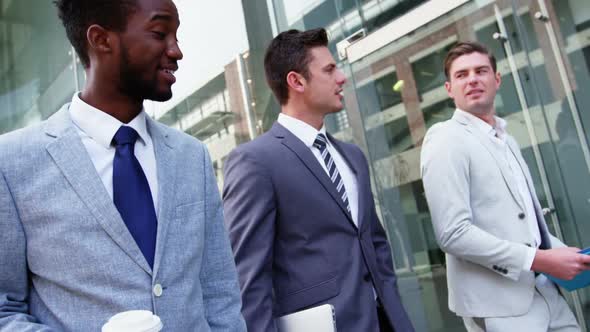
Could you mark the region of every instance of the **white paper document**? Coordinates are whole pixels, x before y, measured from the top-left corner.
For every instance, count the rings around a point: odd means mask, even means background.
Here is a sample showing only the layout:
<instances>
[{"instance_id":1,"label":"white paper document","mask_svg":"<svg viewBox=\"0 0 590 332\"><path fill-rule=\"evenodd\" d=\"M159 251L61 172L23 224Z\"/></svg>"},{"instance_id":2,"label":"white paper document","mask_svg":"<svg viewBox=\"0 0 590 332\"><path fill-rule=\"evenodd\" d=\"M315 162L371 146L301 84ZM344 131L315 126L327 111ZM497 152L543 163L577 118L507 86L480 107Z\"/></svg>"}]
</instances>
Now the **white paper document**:
<instances>
[{"instance_id":1,"label":"white paper document","mask_svg":"<svg viewBox=\"0 0 590 332\"><path fill-rule=\"evenodd\" d=\"M275 321L279 332L336 332L336 324L334 307L330 304L325 304L319 306L297 312L279 317Z\"/></svg>"}]
</instances>

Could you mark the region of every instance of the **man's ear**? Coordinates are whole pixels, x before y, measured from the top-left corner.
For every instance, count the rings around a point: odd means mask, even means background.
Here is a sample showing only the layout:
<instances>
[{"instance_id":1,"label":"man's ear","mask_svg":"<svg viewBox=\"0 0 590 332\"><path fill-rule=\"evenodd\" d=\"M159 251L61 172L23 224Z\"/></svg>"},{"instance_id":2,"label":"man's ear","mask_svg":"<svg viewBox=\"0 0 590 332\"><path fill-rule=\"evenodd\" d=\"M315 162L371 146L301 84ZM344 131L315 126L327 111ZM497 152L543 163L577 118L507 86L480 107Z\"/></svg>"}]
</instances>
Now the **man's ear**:
<instances>
[{"instance_id":1,"label":"man's ear","mask_svg":"<svg viewBox=\"0 0 590 332\"><path fill-rule=\"evenodd\" d=\"M105 29L101 26L97 24L92 24L87 30L87 35L88 51L96 54L99 53L108 53L112 52L113 48L113 36Z\"/></svg>"},{"instance_id":2,"label":"man's ear","mask_svg":"<svg viewBox=\"0 0 590 332\"><path fill-rule=\"evenodd\" d=\"M306 81L304 77L300 74L296 72L292 71L288 73L286 78L288 86L292 89L300 93L303 93L305 89L305 85Z\"/></svg>"},{"instance_id":3,"label":"man's ear","mask_svg":"<svg viewBox=\"0 0 590 332\"><path fill-rule=\"evenodd\" d=\"M452 99L454 99L454 97L451 93L451 89L452 89L450 81L446 81L444 85L445 88L449 97Z\"/></svg>"}]
</instances>

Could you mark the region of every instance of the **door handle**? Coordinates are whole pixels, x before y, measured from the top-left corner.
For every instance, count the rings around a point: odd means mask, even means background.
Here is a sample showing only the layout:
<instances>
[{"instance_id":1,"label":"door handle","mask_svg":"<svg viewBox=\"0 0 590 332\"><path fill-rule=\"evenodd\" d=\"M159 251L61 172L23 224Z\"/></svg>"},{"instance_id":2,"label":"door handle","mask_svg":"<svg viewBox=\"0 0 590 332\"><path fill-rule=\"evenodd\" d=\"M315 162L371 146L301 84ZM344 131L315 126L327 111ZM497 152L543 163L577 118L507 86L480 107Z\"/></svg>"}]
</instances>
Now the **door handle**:
<instances>
[{"instance_id":1,"label":"door handle","mask_svg":"<svg viewBox=\"0 0 590 332\"><path fill-rule=\"evenodd\" d=\"M493 39L494 39L503 43L507 42L508 40L507 36L499 32L496 32L492 34Z\"/></svg>"},{"instance_id":2,"label":"door handle","mask_svg":"<svg viewBox=\"0 0 590 332\"><path fill-rule=\"evenodd\" d=\"M549 21L549 17L541 12L542 11L537 11L534 15L535 18L540 21L545 23Z\"/></svg>"},{"instance_id":3,"label":"door handle","mask_svg":"<svg viewBox=\"0 0 590 332\"><path fill-rule=\"evenodd\" d=\"M542 212L544 216L546 216L555 212L556 212L556 209L554 208L550 208L544 207L546 208L542 208Z\"/></svg>"}]
</instances>

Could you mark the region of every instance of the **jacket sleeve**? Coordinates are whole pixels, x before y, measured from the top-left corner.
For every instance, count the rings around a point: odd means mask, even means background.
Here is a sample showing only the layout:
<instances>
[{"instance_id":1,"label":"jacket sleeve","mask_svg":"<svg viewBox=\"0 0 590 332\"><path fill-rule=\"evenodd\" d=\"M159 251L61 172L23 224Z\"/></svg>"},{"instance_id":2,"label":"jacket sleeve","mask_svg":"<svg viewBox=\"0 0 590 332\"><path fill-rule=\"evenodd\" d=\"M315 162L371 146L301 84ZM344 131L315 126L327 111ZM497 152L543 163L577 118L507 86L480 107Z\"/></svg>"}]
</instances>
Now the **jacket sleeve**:
<instances>
[{"instance_id":1,"label":"jacket sleeve","mask_svg":"<svg viewBox=\"0 0 590 332\"><path fill-rule=\"evenodd\" d=\"M222 205L208 151L203 147L205 177L205 232L204 236L205 240L203 255L203 264L201 269L200 278L203 294L204 310L207 321L212 331L233 331L237 332L246 331L245 323L240 311L241 303L236 270L227 233L224 225Z\"/></svg>"},{"instance_id":2,"label":"jacket sleeve","mask_svg":"<svg viewBox=\"0 0 590 332\"><path fill-rule=\"evenodd\" d=\"M0 332L25 331L48 332L54 330L39 323L36 318L30 315L28 300L30 289L26 256L26 239L16 206L5 177L0 170L0 232L1 236L0 245Z\"/></svg>"},{"instance_id":3,"label":"jacket sleeve","mask_svg":"<svg viewBox=\"0 0 590 332\"><path fill-rule=\"evenodd\" d=\"M242 311L249 331L272 332L276 331L273 315L273 246L275 234L275 225L276 209L273 185L268 170L245 152L238 148L229 155L225 167L225 180L223 193L224 209L227 225L234 254L240 282L243 305Z\"/></svg>"},{"instance_id":4,"label":"jacket sleeve","mask_svg":"<svg viewBox=\"0 0 590 332\"><path fill-rule=\"evenodd\" d=\"M440 247L447 253L480 265L512 280L518 280L522 270L529 248L522 244L516 243L501 239L477 227L473 222L470 201L470 166L469 150L456 139L452 139L448 130L443 132L440 127L433 126L427 134L422 148L421 159L421 165L422 177L426 196L432 218L435 234ZM488 190L488 188L481 188L477 190Z\"/></svg>"}]
</instances>

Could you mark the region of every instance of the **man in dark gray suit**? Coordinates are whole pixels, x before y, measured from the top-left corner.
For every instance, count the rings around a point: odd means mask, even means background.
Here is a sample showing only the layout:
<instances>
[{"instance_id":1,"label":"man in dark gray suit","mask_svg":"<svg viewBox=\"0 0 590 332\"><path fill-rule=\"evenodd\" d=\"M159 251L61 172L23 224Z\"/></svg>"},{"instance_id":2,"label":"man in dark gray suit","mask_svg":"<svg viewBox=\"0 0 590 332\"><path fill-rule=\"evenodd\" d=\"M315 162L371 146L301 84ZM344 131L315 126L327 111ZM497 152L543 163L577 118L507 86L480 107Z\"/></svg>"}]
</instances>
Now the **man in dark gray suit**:
<instances>
[{"instance_id":1,"label":"man in dark gray suit","mask_svg":"<svg viewBox=\"0 0 590 332\"><path fill-rule=\"evenodd\" d=\"M282 111L272 129L258 138L235 149L228 158L225 169L224 210L239 274L243 303L242 311L250 331L277 331L273 318L328 303L334 306L338 331L413 331L412 325L401 303L386 235L377 217L371 190L367 161L358 146L338 141L324 131L324 116L343 110L342 86L346 83L345 75L337 66L327 46L328 41L324 28L302 32L293 30L280 33L270 44L264 59L267 81L282 107Z\"/></svg>"}]
</instances>

